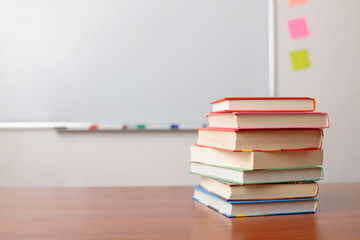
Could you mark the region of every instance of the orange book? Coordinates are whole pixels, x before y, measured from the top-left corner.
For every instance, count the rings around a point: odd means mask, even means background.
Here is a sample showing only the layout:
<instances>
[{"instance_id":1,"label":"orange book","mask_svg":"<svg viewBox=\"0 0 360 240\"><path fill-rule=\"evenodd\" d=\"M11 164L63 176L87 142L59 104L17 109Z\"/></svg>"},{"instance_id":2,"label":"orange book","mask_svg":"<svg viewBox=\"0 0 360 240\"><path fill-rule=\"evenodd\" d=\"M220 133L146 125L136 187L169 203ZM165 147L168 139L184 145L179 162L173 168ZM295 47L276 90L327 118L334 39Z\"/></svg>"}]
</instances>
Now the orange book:
<instances>
[{"instance_id":1,"label":"orange book","mask_svg":"<svg viewBox=\"0 0 360 240\"><path fill-rule=\"evenodd\" d=\"M241 111L250 112L307 112L315 110L315 99L307 97L227 97L211 102L213 108L213 112L243 112Z\"/></svg>"},{"instance_id":2,"label":"orange book","mask_svg":"<svg viewBox=\"0 0 360 240\"><path fill-rule=\"evenodd\" d=\"M310 150L321 149L322 145L323 133L322 129L262 129L240 130L229 129L207 128L200 128L198 131L198 139L197 144L198 146L215 148L232 151L271 151L294 150Z\"/></svg>"},{"instance_id":3,"label":"orange book","mask_svg":"<svg viewBox=\"0 0 360 240\"><path fill-rule=\"evenodd\" d=\"M327 113L315 112L228 112L222 113L211 113L206 116L209 122L209 127L216 128L244 129L277 129L288 128L286 129L295 128L329 128L329 118Z\"/></svg>"}]
</instances>

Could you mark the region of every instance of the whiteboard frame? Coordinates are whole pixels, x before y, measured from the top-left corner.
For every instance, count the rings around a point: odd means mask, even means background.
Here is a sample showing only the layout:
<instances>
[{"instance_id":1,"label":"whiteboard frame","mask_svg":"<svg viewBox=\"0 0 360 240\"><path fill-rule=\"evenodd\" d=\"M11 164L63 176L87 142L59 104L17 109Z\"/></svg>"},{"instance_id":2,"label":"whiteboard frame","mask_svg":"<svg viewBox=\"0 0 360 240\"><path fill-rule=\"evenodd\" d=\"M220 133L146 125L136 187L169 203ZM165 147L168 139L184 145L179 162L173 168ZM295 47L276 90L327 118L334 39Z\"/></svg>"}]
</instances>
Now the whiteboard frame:
<instances>
[{"instance_id":1,"label":"whiteboard frame","mask_svg":"<svg viewBox=\"0 0 360 240\"><path fill-rule=\"evenodd\" d=\"M268 0L268 51L269 75L269 96L272 97L277 97L276 78L276 25L276 0Z\"/></svg>"}]
</instances>

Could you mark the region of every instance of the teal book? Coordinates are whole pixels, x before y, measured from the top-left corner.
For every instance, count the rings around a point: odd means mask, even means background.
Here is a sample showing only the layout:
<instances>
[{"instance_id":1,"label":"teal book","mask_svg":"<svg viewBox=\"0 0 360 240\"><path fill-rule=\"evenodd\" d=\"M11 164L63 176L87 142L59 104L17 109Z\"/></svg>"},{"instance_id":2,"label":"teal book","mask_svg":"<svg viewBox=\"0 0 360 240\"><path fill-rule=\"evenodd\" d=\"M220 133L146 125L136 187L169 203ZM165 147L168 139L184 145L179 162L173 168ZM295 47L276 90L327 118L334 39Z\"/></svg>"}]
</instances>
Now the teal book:
<instances>
[{"instance_id":1,"label":"teal book","mask_svg":"<svg viewBox=\"0 0 360 240\"><path fill-rule=\"evenodd\" d=\"M315 198L307 198L287 199L265 200L232 201L227 201L218 196L207 191L199 186L194 186L194 194L192 198L197 201L214 210L228 217L243 217L254 216L277 215L289 214L312 213L316 212L318 203L318 200Z\"/></svg>"},{"instance_id":2,"label":"teal book","mask_svg":"<svg viewBox=\"0 0 360 240\"><path fill-rule=\"evenodd\" d=\"M311 167L293 168L270 169L258 170L252 170L235 168L213 165L204 164L196 162L191 162L191 169L190 173L213 178L229 182L231 182L243 185L248 184L277 183L286 182L295 182L314 181L318 181L323 179L323 171L322 167L315 166Z\"/></svg>"}]
</instances>

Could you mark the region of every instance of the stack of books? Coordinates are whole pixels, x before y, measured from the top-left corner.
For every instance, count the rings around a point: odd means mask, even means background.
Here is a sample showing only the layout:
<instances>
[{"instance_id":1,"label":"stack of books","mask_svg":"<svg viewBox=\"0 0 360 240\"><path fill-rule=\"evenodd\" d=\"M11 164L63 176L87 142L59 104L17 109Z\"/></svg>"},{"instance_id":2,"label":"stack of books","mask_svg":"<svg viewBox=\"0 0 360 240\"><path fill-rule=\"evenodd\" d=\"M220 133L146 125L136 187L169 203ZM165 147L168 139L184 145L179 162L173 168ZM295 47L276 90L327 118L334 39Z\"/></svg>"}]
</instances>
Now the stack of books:
<instances>
[{"instance_id":1,"label":"stack of books","mask_svg":"<svg viewBox=\"0 0 360 240\"><path fill-rule=\"evenodd\" d=\"M317 182L323 178L323 152L322 147L323 129L329 127L328 114L315 111L315 100L310 98L226 98L213 102L213 112L207 115L209 123L207 128L198 129L198 140L196 145L191 147L191 173L202 175L200 185L194 187L193 199L229 217L303 213L316 212L318 201L315 197L319 191Z\"/></svg>"}]
</instances>

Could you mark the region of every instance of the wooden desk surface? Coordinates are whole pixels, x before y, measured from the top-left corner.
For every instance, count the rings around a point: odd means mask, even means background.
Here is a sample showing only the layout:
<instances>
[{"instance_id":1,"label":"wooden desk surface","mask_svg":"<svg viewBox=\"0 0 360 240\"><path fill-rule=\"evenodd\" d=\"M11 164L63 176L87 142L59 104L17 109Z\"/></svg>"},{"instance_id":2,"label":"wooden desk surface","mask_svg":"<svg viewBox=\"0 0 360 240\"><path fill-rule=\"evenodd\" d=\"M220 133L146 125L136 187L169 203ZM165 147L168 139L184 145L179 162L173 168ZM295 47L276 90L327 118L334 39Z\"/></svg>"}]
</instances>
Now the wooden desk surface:
<instances>
[{"instance_id":1,"label":"wooden desk surface","mask_svg":"<svg viewBox=\"0 0 360 240\"><path fill-rule=\"evenodd\" d=\"M59 239L63 240L72 239L80 240L103 239L165 239L169 240L178 239L184 240L191 239L296 239L360 239L360 183L338 184L320 184L319 206L317 214L305 214L240 218L230 219L210 209L191 199L193 192L192 187L139 187L73 188L0 188L0 240L10 240L23 239L32 240Z\"/></svg>"}]
</instances>

